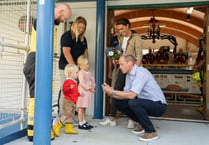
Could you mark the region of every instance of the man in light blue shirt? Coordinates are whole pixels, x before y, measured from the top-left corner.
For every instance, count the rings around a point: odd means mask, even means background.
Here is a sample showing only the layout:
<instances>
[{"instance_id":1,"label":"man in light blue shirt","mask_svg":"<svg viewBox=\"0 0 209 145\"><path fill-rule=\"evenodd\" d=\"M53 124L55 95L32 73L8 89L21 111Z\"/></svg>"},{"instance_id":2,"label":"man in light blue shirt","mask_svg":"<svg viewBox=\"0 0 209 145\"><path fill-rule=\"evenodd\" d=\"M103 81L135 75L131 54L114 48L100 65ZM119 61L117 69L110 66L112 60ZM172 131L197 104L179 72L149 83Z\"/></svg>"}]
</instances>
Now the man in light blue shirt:
<instances>
[{"instance_id":1,"label":"man in light blue shirt","mask_svg":"<svg viewBox=\"0 0 209 145\"><path fill-rule=\"evenodd\" d=\"M107 85L102 85L103 89L103 91L109 95L110 96L115 98L119 100L116 105L118 109L132 119L140 124L139 128L137 130L131 131L136 134L140 134L144 133L140 138L139 136L139 140L146 141L150 141L158 138L158 136L154 127L150 119L149 120L149 116L153 116L158 117L164 114L166 110L167 106L166 100L162 91L150 72L146 69L142 67L140 67L135 64L135 60L133 56L129 54L128 54L121 56L119 60L120 68L123 73L127 73L124 91L121 91L115 90L111 87Z\"/></svg>"}]
</instances>

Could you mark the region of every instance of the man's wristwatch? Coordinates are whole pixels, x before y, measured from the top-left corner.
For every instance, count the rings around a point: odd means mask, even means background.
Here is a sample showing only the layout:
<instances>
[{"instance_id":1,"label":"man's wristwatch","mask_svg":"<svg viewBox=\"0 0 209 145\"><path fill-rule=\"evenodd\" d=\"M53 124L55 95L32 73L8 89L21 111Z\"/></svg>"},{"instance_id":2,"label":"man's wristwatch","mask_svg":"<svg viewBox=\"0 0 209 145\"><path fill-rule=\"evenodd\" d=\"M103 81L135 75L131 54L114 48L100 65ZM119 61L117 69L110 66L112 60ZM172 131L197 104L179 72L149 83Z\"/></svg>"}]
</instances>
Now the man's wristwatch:
<instances>
[{"instance_id":1,"label":"man's wristwatch","mask_svg":"<svg viewBox=\"0 0 209 145\"><path fill-rule=\"evenodd\" d=\"M113 90L112 93L112 95L115 95L115 90Z\"/></svg>"}]
</instances>

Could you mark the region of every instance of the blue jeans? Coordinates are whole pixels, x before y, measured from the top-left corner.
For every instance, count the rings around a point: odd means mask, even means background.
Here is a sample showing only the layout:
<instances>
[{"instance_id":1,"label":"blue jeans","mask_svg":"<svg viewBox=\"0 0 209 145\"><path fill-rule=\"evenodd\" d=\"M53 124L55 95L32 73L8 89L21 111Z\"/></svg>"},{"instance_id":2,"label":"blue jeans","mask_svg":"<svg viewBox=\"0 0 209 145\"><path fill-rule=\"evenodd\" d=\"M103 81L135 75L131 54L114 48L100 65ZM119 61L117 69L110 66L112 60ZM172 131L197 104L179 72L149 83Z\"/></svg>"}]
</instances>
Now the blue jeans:
<instances>
[{"instance_id":1,"label":"blue jeans","mask_svg":"<svg viewBox=\"0 0 209 145\"><path fill-rule=\"evenodd\" d=\"M157 101L157 102L145 99L136 98L136 99L118 100L116 105L117 105L118 110L119 110L128 116L128 117L137 122L140 123L147 133L155 132L154 126L149 118L149 116L151 116L158 117L162 115L166 112L167 106L166 104L163 104L159 101Z\"/></svg>"}]
</instances>

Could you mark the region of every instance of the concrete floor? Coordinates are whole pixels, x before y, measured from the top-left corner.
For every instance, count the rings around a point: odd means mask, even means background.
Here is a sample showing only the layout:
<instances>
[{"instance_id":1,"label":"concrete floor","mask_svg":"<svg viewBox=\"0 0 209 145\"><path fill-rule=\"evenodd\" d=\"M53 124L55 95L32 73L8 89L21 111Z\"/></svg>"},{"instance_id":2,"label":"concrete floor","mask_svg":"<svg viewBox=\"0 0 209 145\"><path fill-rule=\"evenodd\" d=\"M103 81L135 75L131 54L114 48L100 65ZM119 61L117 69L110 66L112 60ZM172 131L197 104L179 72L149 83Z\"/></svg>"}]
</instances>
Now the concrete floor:
<instances>
[{"instance_id":1,"label":"concrete floor","mask_svg":"<svg viewBox=\"0 0 209 145\"><path fill-rule=\"evenodd\" d=\"M138 140L138 136L131 133L131 129L127 129L127 118L123 117L117 120L118 125L116 127L102 126L98 125L98 123L103 120L89 119L88 122L95 126L91 131L81 130L80 131L77 127L73 127L80 132L76 135L68 135L64 133L64 127L61 131L61 136L54 139L56 140L51 141L51 145L118 145L174 145L209 145L209 141L208 137L209 133L209 122L205 122L199 123L179 121L162 120L154 118L152 121L157 131L160 138L156 140L148 142L143 142ZM28 142L27 137L23 137L12 142L5 144L8 145L31 145L34 143Z\"/></svg>"}]
</instances>

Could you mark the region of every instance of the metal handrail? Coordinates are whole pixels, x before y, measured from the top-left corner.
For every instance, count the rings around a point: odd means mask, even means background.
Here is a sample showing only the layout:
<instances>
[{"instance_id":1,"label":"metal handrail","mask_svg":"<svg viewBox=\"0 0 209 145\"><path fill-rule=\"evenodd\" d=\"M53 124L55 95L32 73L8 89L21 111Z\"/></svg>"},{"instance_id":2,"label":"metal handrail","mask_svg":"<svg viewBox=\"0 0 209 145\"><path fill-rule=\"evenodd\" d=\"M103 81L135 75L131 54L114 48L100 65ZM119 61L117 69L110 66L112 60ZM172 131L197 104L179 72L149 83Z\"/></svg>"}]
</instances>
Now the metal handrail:
<instances>
[{"instance_id":1,"label":"metal handrail","mask_svg":"<svg viewBox=\"0 0 209 145\"><path fill-rule=\"evenodd\" d=\"M0 130L4 128L9 127L16 124L24 122L26 122L27 118L24 118L16 120L3 124L4 125L0 125Z\"/></svg>"},{"instance_id":2,"label":"metal handrail","mask_svg":"<svg viewBox=\"0 0 209 145\"><path fill-rule=\"evenodd\" d=\"M4 42L5 41L0 41L0 46L4 46L12 48L15 48L23 50L27 50L27 46L21 46L10 43Z\"/></svg>"}]
</instances>

